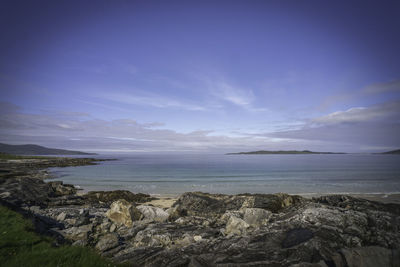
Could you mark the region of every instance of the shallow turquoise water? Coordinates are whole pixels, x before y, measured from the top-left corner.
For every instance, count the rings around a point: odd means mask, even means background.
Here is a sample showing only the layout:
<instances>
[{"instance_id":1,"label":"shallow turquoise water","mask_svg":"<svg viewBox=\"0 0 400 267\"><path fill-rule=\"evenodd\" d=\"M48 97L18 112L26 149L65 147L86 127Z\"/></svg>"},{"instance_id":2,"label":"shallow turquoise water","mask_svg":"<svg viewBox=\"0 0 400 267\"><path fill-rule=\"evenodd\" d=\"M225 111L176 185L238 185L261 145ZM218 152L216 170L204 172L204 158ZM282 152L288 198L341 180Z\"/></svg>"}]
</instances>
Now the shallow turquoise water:
<instances>
[{"instance_id":1,"label":"shallow turquoise water","mask_svg":"<svg viewBox=\"0 0 400 267\"><path fill-rule=\"evenodd\" d=\"M232 194L239 193L274 193L278 192L301 193L400 193L400 155L365 155L361 154L315 155L206 155L202 154L192 155L145 155L109 155L101 157L115 158L119 160L102 162L98 165L77 167L57 168L51 169L60 177L56 179L79 186L86 190L107 190L124 189L137 192L166 195L175 195L190 191L197 191Z\"/></svg>"}]
</instances>

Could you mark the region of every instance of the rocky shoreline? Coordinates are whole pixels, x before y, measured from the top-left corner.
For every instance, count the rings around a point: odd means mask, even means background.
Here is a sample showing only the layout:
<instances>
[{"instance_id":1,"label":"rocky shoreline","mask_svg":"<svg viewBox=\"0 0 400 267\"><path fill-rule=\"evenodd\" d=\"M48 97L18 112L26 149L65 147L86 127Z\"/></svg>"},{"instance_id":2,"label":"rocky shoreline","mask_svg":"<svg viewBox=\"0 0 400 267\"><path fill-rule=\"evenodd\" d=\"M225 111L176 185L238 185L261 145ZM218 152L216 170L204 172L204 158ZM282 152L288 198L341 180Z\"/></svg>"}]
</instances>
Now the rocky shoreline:
<instances>
[{"instance_id":1,"label":"rocky shoreline","mask_svg":"<svg viewBox=\"0 0 400 267\"><path fill-rule=\"evenodd\" d=\"M345 195L333 195L310 198L285 194L250 194L228 195L194 192L182 194L171 207L160 208L152 205L157 200L146 194L135 194L128 191L101 191L78 195L75 186L53 181L45 182L49 175L45 168L94 164L98 159L53 158L47 159L0 160L0 203L17 211L34 220L38 232L56 237L57 243L70 243L74 245L93 247L102 255L117 263L125 262L132 266L378 266L400 266L400 204L376 202Z\"/></svg>"}]
</instances>

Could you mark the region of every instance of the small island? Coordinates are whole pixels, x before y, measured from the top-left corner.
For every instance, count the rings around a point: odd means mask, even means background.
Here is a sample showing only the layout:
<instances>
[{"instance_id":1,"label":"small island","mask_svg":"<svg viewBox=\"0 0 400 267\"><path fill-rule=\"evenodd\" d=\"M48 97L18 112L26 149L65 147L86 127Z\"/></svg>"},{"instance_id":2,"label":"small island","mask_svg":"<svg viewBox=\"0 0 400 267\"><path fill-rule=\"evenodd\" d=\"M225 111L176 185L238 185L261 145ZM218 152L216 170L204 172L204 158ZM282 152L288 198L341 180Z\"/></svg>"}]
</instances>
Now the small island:
<instances>
[{"instance_id":1,"label":"small island","mask_svg":"<svg viewBox=\"0 0 400 267\"><path fill-rule=\"evenodd\" d=\"M269 154L345 154L347 153L339 152L315 152L307 150L300 151L296 150L286 150L272 151L264 150L260 150L258 151L242 152L232 153L228 153L225 155L250 155Z\"/></svg>"},{"instance_id":2,"label":"small island","mask_svg":"<svg viewBox=\"0 0 400 267\"><path fill-rule=\"evenodd\" d=\"M381 154L395 154L399 155L400 153L400 149L396 149L398 150L394 150L380 153Z\"/></svg>"}]
</instances>

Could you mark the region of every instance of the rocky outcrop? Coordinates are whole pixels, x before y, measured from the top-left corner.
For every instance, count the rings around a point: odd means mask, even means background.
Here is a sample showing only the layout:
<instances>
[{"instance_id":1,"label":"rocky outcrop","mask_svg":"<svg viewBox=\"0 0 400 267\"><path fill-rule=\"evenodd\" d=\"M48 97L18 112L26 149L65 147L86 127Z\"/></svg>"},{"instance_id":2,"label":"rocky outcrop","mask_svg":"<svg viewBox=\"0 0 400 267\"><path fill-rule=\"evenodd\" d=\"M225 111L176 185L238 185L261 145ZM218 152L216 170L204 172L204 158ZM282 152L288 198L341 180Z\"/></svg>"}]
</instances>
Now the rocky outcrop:
<instances>
[{"instance_id":1,"label":"rocky outcrop","mask_svg":"<svg viewBox=\"0 0 400 267\"><path fill-rule=\"evenodd\" d=\"M71 185L67 185L60 181L52 181L47 183L43 180L51 177L47 170L42 168L87 165L91 165L98 161L103 161L99 159L83 158L37 158L35 159L26 159L4 160L0 160L0 198L7 202L17 206L40 206L42 207L50 205L56 206L59 205L80 205L84 203L81 197L76 196L76 188Z\"/></svg>"},{"instance_id":2,"label":"rocky outcrop","mask_svg":"<svg viewBox=\"0 0 400 267\"><path fill-rule=\"evenodd\" d=\"M58 201L61 203L71 200L75 203L80 200L80 197L75 196L76 189L69 185L65 185L61 182L56 182L46 183L40 179L23 177L18 177L14 178L0 178L0 198L14 205L20 206L24 205L33 206L42 206L55 205Z\"/></svg>"},{"instance_id":3,"label":"rocky outcrop","mask_svg":"<svg viewBox=\"0 0 400 267\"><path fill-rule=\"evenodd\" d=\"M298 196L294 196L286 194L246 194L232 195L212 194L197 192L191 192L187 193L184 193L173 206L173 212L171 212L171 220L184 216L198 216L217 219L220 215L224 214L226 210L237 210L245 208L258 208L270 211L270 212L275 213L282 211L290 207L299 206L308 201Z\"/></svg>"},{"instance_id":4,"label":"rocky outcrop","mask_svg":"<svg viewBox=\"0 0 400 267\"><path fill-rule=\"evenodd\" d=\"M141 193L135 194L129 191L125 190L116 190L114 191L93 191L89 192L83 196L84 201L89 204L94 205L99 205L107 207L111 205L111 203L120 199L123 199L129 202L136 203L142 203L150 201L153 199L150 195Z\"/></svg>"},{"instance_id":5,"label":"rocky outcrop","mask_svg":"<svg viewBox=\"0 0 400 267\"><path fill-rule=\"evenodd\" d=\"M186 193L170 211L141 204L132 210L135 204L122 200L113 203L111 209L93 206L86 208L77 206L30 208L36 214L56 220L66 228L60 232L75 245L83 245L95 247L99 252L117 262L126 262L133 266L362 266L367 266L371 263L380 266L399 266L400 222L399 216L391 206L379 203L367 204L362 200L354 198L347 198L346 205L340 206L335 202L322 202L321 199L307 200L293 196L294 202L286 202L287 198L282 195L243 195L229 196L198 193ZM204 198L212 203L216 211L209 210L201 211L201 207L195 206L194 203L203 203ZM122 223L106 216L110 214L112 210L119 214ZM186 215L173 219L183 208L187 210ZM278 211L273 212L270 205L265 203L274 203L273 207L280 207ZM80 217L87 218L81 226ZM257 198L263 199L262 204L257 204ZM162 221L155 219L161 214Z\"/></svg>"}]
</instances>

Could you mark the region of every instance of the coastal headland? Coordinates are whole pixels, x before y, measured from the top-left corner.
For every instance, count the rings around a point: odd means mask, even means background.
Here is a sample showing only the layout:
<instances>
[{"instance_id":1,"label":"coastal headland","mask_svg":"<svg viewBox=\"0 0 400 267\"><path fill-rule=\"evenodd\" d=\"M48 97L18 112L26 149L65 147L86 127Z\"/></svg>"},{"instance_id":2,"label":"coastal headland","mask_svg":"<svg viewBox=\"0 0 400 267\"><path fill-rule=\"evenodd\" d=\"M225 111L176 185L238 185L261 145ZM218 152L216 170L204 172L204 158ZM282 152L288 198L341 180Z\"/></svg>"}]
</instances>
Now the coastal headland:
<instances>
[{"instance_id":1,"label":"coastal headland","mask_svg":"<svg viewBox=\"0 0 400 267\"><path fill-rule=\"evenodd\" d=\"M83 158L12 157L3 156L0 160L0 204L19 213L32 220L40 234L52 236L59 243L94 248L98 253L116 263L125 263L131 266L400 266L400 204L386 203L348 195L299 196L282 193L272 194L246 194L230 195L187 192L175 199L155 198L149 195L122 190L89 192L81 195L74 186L58 181L44 181L52 176L46 169L50 167L78 166L96 163L99 159ZM397 202L395 198L384 198L389 202Z\"/></svg>"}]
</instances>

